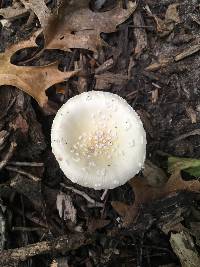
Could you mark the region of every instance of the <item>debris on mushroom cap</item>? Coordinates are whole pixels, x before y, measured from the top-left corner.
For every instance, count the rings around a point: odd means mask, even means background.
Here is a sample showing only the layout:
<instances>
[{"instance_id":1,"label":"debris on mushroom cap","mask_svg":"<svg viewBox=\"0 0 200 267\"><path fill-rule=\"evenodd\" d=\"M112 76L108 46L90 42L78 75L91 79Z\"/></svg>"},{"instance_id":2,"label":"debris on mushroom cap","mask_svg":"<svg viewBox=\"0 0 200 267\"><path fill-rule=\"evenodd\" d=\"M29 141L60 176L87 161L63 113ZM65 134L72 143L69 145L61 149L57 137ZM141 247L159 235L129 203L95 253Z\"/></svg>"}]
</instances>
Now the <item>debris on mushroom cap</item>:
<instances>
[{"instance_id":1,"label":"debris on mushroom cap","mask_svg":"<svg viewBox=\"0 0 200 267\"><path fill-rule=\"evenodd\" d=\"M146 135L141 121L138 115L124 99L115 94L99 91L89 91L71 98L60 108L53 122L51 136L51 140L52 150L64 174L72 181L80 185L90 187L96 189L112 189L125 183L139 172L143 166L146 154Z\"/></svg>"}]
</instances>

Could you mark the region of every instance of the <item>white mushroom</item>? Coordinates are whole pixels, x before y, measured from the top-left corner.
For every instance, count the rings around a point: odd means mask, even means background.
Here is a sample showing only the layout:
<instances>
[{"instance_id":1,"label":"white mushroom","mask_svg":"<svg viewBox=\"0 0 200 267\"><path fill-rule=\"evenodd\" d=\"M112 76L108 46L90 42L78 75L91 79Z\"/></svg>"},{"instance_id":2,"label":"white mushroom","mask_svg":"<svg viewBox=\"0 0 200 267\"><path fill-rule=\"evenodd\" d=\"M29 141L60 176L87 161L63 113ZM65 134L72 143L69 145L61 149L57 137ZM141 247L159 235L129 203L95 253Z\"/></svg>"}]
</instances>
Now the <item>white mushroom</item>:
<instances>
[{"instance_id":1,"label":"white mushroom","mask_svg":"<svg viewBox=\"0 0 200 267\"><path fill-rule=\"evenodd\" d=\"M94 91L89 91L71 98L58 111L53 122L51 136L51 140L52 150L64 174L72 181L80 185L90 187L96 189L112 189L125 183L139 172L143 166L145 160L146 150L146 135L141 121L138 115L126 101L117 95L108 92Z\"/></svg>"}]
</instances>

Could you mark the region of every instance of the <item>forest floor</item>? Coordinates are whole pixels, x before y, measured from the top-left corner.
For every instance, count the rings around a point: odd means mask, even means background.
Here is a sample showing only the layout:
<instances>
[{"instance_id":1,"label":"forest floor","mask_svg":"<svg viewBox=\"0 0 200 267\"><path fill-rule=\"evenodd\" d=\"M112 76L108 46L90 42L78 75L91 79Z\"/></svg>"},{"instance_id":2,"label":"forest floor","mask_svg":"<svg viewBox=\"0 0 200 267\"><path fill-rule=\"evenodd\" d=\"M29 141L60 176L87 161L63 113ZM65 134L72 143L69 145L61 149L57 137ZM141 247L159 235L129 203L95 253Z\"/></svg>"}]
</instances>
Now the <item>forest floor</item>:
<instances>
[{"instance_id":1,"label":"forest floor","mask_svg":"<svg viewBox=\"0 0 200 267\"><path fill-rule=\"evenodd\" d=\"M90 1L66 1L65 8L58 8L62 1L26 0L0 0L0 141L0 267L22 266L33 267L108 267L112 266L123 267L196 267L200 266L200 181L200 162L197 160L200 156L200 2L196 0L145 0L131 1L132 10L128 9L129 1L102 0ZM147 159L144 170L134 179L124 185L108 191L102 198L104 192L86 188L74 184L63 175L51 151L50 136L52 122L59 107L73 96L89 90L103 90L120 95L135 109L140 116L147 134ZM83 29L85 24L92 27L92 35L89 29ZM32 41L37 31L36 46ZM50 69L49 64L55 62L59 63ZM74 29L69 23L76 19ZM91 25L91 13L96 16ZM50 19L57 22L49 27ZM123 5L118 11L118 2ZM41 27L44 32L37 33ZM72 2L72 8L66 5ZM47 12L54 12L54 16Z\"/></svg>"}]
</instances>

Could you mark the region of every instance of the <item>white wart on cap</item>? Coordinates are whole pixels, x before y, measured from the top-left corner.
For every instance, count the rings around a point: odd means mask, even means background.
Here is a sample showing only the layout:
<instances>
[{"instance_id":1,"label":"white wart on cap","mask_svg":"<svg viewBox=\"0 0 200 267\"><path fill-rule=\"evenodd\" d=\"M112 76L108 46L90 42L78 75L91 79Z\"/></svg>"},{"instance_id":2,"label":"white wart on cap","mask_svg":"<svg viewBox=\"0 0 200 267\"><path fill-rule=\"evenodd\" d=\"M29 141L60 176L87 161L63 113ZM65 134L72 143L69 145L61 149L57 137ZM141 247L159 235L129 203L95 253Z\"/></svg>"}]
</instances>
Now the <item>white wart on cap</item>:
<instances>
[{"instance_id":1,"label":"white wart on cap","mask_svg":"<svg viewBox=\"0 0 200 267\"><path fill-rule=\"evenodd\" d=\"M51 140L52 150L64 174L72 181L80 185L96 189L112 189L125 183L139 172L143 166L145 160L146 150L146 135L141 121L138 115L126 101L117 95L108 92L94 91L89 91L71 98L60 108L55 117L52 125Z\"/></svg>"}]
</instances>

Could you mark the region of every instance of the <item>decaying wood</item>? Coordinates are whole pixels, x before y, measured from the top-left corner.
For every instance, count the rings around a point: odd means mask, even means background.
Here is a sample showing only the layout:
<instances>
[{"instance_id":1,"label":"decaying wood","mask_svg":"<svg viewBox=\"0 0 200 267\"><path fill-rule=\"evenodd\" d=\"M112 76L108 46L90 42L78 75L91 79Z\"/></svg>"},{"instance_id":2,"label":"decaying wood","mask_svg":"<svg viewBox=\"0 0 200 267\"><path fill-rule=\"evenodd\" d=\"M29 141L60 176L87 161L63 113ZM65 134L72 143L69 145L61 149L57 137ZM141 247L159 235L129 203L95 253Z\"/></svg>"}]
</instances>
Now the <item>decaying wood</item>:
<instances>
[{"instance_id":1,"label":"decaying wood","mask_svg":"<svg viewBox=\"0 0 200 267\"><path fill-rule=\"evenodd\" d=\"M196 249L193 241L189 233L185 232L179 232L181 233L171 234L170 241L172 247L177 256L179 257L181 264L182 267L195 267L200 266L200 258L198 253Z\"/></svg>"},{"instance_id":2,"label":"decaying wood","mask_svg":"<svg viewBox=\"0 0 200 267\"><path fill-rule=\"evenodd\" d=\"M109 59L102 64L103 65L98 66L95 70L95 74L97 75L109 70L111 67L112 69L112 67L114 63L113 59L111 59L113 58Z\"/></svg>"},{"instance_id":3,"label":"decaying wood","mask_svg":"<svg viewBox=\"0 0 200 267\"><path fill-rule=\"evenodd\" d=\"M0 163L0 170L4 168L13 155L15 149L17 145L15 142L12 142L10 145L10 147L6 154L4 158Z\"/></svg>"},{"instance_id":4,"label":"decaying wood","mask_svg":"<svg viewBox=\"0 0 200 267\"><path fill-rule=\"evenodd\" d=\"M186 49L182 52L175 56L175 61L179 61L193 54L198 52L200 49L200 44L195 44L191 46Z\"/></svg>"},{"instance_id":5,"label":"decaying wood","mask_svg":"<svg viewBox=\"0 0 200 267\"><path fill-rule=\"evenodd\" d=\"M182 230L194 237L193 242L199 251L200 239L200 213L198 209L199 193L199 180L190 180L185 171L183 177L162 185L167 180L167 176L163 171L168 156L168 174L170 173L169 160L172 155L198 158L200 150L199 143L200 138L199 79L200 75L199 46L199 0L190 1L164 0L130 1L134 9L127 8L129 1L96 1L82 0L78 1L20 0L6 1L0 0L0 12L5 19L1 20L0 43L1 59L0 73L2 84L0 91L0 147L2 168L0 174L0 201L6 208L0 215L0 245L3 249L6 240L6 248L16 248L2 252L0 266L5 267L30 265L47 266L57 267L86 265L87 267L131 264L141 266L150 266L175 267L178 261L169 242L171 232L181 234ZM52 154L50 144L50 132L53 116L45 116L51 114L55 115L59 107L70 98L82 92L95 89L108 91L119 94L138 112L147 133L147 156L152 162L146 161L145 169L140 172L141 176L127 184L104 193L72 185L70 181L65 178ZM13 81L12 86L22 87L40 103L40 107L33 99L20 90L3 85L8 75L16 74L17 83ZM20 41L29 38L31 33L41 26L43 32L37 38L37 43ZM85 231L99 236L98 242L91 243L90 239L84 236ZM71 197L62 198L56 203L60 186ZM9 145L13 140L18 144L13 154L9 152ZM66 80L64 74L77 69L77 74ZM51 68L45 64L55 61L59 63ZM7 52L12 52L7 58L10 62L3 64ZM25 245L41 240L52 240L29 245ZM16 6L16 2L24 2L26 9L20 5ZM78 215L73 217L62 216L65 212L70 215ZM69 234L70 243L65 235L70 232L79 234ZM43 65L42 78L41 71L34 71ZM184 246L191 239L186 236ZM116 206L111 207L112 201L116 201ZM62 9L62 2L66 5L66 10ZM177 163L172 173L179 168ZM31 82L24 84L31 76ZM63 83L55 85L55 80ZM20 259L29 261L20 263ZM16 46L17 50L9 51ZM60 48L68 52L56 50ZM120 245L117 240L123 240ZM144 179L149 182L143 184ZM48 253L44 256L36 256ZM57 239L50 239L61 236Z\"/></svg>"},{"instance_id":6,"label":"decaying wood","mask_svg":"<svg viewBox=\"0 0 200 267\"><path fill-rule=\"evenodd\" d=\"M138 58L146 47L147 47L147 36L146 31L144 27L144 21L142 16L140 12L139 11L135 11L133 15L134 29L134 33L136 41L136 46L134 50L134 52L136 56L136 58Z\"/></svg>"},{"instance_id":7,"label":"decaying wood","mask_svg":"<svg viewBox=\"0 0 200 267\"><path fill-rule=\"evenodd\" d=\"M196 53L200 50L200 44L196 43L198 44L193 43L195 44L190 44L190 46L186 48L181 52L173 56L165 57L158 59L158 62L153 63L146 67L146 70L151 71L155 71L161 68L163 68L173 63L178 62Z\"/></svg>"},{"instance_id":8,"label":"decaying wood","mask_svg":"<svg viewBox=\"0 0 200 267\"><path fill-rule=\"evenodd\" d=\"M95 75L96 81L95 89L98 90L108 89L112 84L117 85L122 85L126 83L128 79L128 76L120 74L114 74L110 72L106 72L101 74Z\"/></svg>"},{"instance_id":9,"label":"decaying wood","mask_svg":"<svg viewBox=\"0 0 200 267\"><path fill-rule=\"evenodd\" d=\"M87 237L83 234L79 233L80 234L71 234L59 237L50 241L44 241L22 247L21 248L5 250L1 253L0 262L0 266L10 266L10 267L17 263L21 261L24 261L29 258L38 255L52 253L56 252L56 253L64 251L66 252L68 251L77 249L82 246L91 243L92 241L91 239Z\"/></svg>"},{"instance_id":10,"label":"decaying wood","mask_svg":"<svg viewBox=\"0 0 200 267\"><path fill-rule=\"evenodd\" d=\"M196 192L200 192L200 182L197 180L193 180L187 181L183 180L180 174L180 170L176 170L165 184L159 187L152 186L148 183L146 179L137 176L130 180L129 183L131 186L134 193L135 199L133 204L129 205L115 201L111 203L113 207L123 218L125 228L132 223L136 221L139 211L141 207L158 199L164 198L173 194L180 191Z\"/></svg>"}]
</instances>

